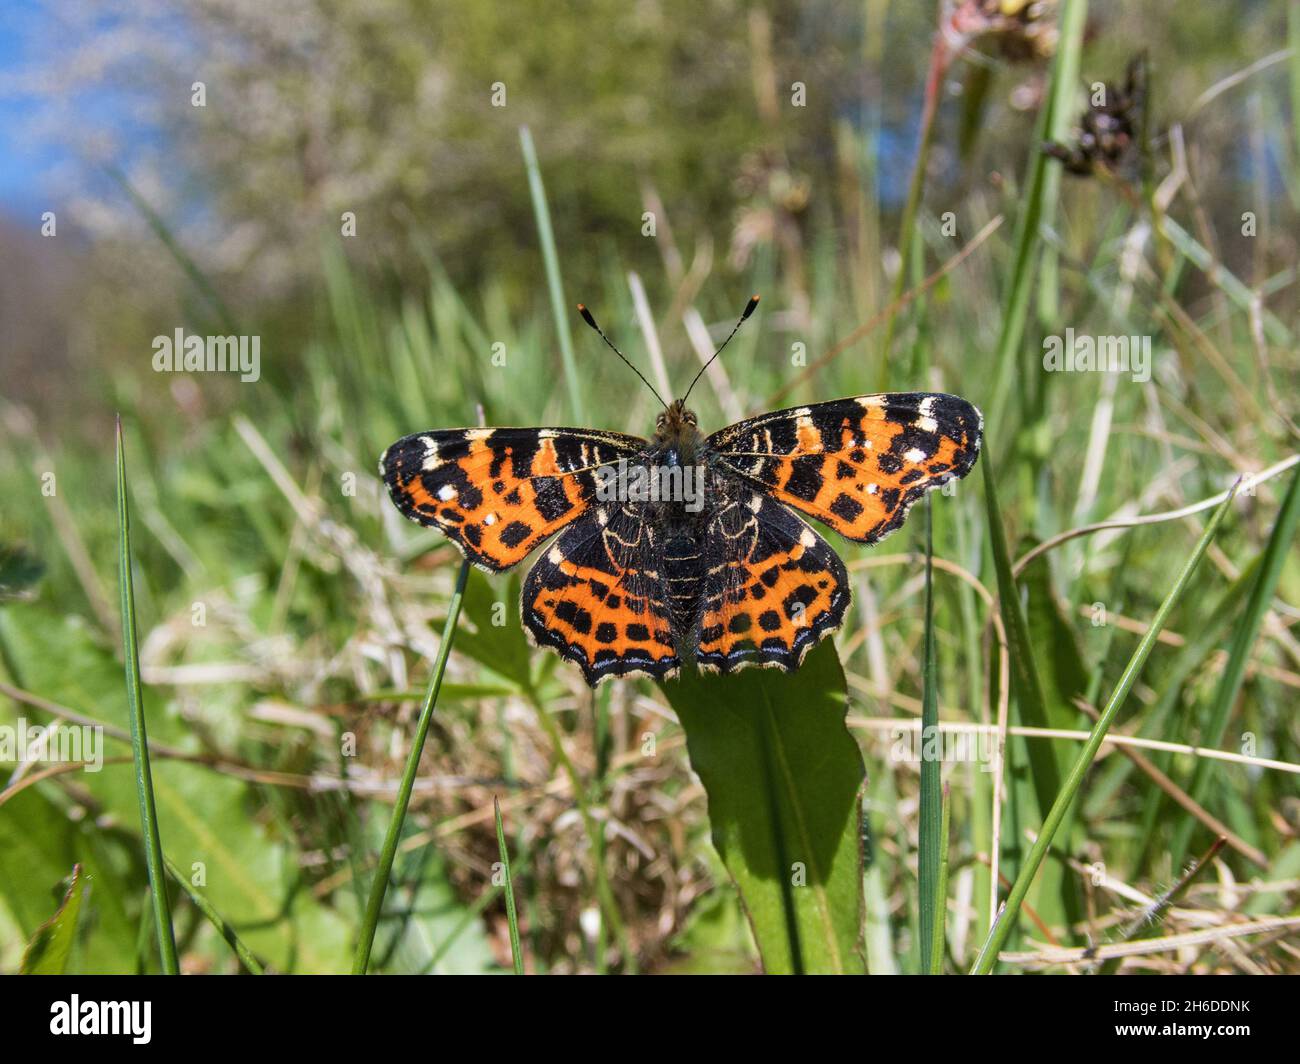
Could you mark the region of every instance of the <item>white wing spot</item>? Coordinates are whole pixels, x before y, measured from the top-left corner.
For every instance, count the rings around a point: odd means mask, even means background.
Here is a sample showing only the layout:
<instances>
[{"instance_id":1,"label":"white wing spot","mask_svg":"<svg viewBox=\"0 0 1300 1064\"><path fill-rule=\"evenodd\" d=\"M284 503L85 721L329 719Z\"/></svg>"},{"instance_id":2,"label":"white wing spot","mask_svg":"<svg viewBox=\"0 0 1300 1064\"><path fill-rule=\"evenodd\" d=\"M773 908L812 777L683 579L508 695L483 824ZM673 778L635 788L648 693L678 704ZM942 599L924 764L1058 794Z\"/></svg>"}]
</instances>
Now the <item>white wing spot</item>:
<instances>
[{"instance_id":1,"label":"white wing spot","mask_svg":"<svg viewBox=\"0 0 1300 1064\"><path fill-rule=\"evenodd\" d=\"M438 448L435 440L429 436L420 436L420 442L425 446L426 450L422 463L422 469L425 471L430 471L437 468L440 463L438 459Z\"/></svg>"},{"instance_id":2,"label":"white wing spot","mask_svg":"<svg viewBox=\"0 0 1300 1064\"><path fill-rule=\"evenodd\" d=\"M453 485L445 484L438 490L437 495L438 499L443 502L449 502L457 497L457 490Z\"/></svg>"},{"instance_id":3,"label":"white wing spot","mask_svg":"<svg viewBox=\"0 0 1300 1064\"><path fill-rule=\"evenodd\" d=\"M903 456L906 461L913 464L917 464L923 462L926 457L925 452L917 448L913 448L905 452Z\"/></svg>"}]
</instances>

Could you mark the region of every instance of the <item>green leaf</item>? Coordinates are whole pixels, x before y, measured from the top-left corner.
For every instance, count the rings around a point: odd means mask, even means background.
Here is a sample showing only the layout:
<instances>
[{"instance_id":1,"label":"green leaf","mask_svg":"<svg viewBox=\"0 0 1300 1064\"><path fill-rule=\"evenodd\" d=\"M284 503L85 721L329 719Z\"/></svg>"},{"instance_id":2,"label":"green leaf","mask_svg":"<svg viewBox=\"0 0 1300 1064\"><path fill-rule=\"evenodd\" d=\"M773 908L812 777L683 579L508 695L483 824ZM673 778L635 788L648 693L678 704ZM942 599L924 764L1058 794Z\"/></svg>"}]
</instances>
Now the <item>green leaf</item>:
<instances>
[{"instance_id":1,"label":"green leaf","mask_svg":"<svg viewBox=\"0 0 1300 1064\"><path fill-rule=\"evenodd\" d=\"M344 968L351 931L340 912L316 900L303 884L300 858L294 846L248 815L253 792L249 785L200 766L155 758L152 775L161 832L167 840L167 853L181 871L206 882L201 886L207 899L233 925L248 948L279 971L332 972ZM8 646L29 690L116 727L127 728L127 708L120 693L122 666L93 640L86 627L75 619L55 618L33 603L0 610L0 640ZM77 780L114 821L125 826L138 824L138 800L130 765L104 765L101 771L78 773ZM151 741L197 750L190 727L151 687L142 690ZM105 734L105 755L120 755L130 748ZM0 810L0 822L13 805L28 797L25 792ZM86 864L79 847L74 859ZM102 890L91 901L104 902Z\"/></svg>"},{"instance_id":2,"label":"green leaf","mask_svg":"<svg viewBox=\"0 0 1300 1064\"><path fill-rule=\"evenodd\" d=\"M690 760L707 793L713 842L740 893L766 972L864 973L862 952L861 799L864 768L859 748L845 726L845 681L833 643L827 639L809 653L800 669L790 675L769 669L751 669L727 676L684 670L679 679L661 685L685 730Z\"/></svg>"},{"instance_id":3,"label":"green leaf","mask_svg":"<svg viewBox=\"0 0 1300 1064\"><path fill-rule=\"evenodd\" d=\"M88 887L80 865L74 865L72 872L70 887L54 915L45 923L41 925L30 939L20 967L20 974L64 974L67 970L72 949L76 938L84 900Z\"/></svg>"},{"instance_id":4,"label":"green leaf","mask_svg":"<svg viewBox=\"0 0 1300 1064\"><path fill-rule=\"evenodd\" d=\"M71 865L79 865L90 890L83 902L82 920L84 927L72 970L81 974L120 972L134 952L139 919L125 910L123 899L137 893L142 883L120 870L129 859L119 839L102 832L93 821L71 819L35 786L18 793L0 806L0 909L7 911L23 938L30 938L49 913L49 884L59 881ZM4 962L16 969L19 956L5 957Z\"/></svg>"},{"instance_id":5,"label":"green leaf","mask_svg":"<svg viewBox=\"0 0 1300 1064\"><path fill-rule=\"evenodd\" d=\"M479 570L473 569L466 587L462 607L465 619L473 626L472 632L462 627L457 634L456 649L526 690L531 682L532 651L524 631L520 614L520 577L517 572L505 581L494 581Z\"/></svg>"}]
</instances>

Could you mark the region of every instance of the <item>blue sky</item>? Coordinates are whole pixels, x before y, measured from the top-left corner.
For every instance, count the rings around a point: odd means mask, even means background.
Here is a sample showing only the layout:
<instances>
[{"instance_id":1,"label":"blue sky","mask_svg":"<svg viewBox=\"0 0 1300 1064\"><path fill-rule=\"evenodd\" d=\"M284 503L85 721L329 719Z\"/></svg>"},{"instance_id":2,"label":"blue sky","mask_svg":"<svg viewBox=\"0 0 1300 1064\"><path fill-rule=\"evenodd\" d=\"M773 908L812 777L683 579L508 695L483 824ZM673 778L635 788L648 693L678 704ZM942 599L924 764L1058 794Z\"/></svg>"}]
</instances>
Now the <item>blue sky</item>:
<instances>
[{"instance_id":1,"label":"blue sky","mask_svg":"<svg viewBox=\"0 0 1300 1064\"><path fill-rule=\"evenodd\" d=\"M39 102L30 98L16 97L0 92L0 210L14 218L45 208L47 196L44 177L51 168L69 157L55 145L43 145L38 148L20 133L28 124ZM9 0L0 11L0 72L5 79L26 62L25 46L34 26L46 17L39 0Z\"/></svg>"}]
</instances>

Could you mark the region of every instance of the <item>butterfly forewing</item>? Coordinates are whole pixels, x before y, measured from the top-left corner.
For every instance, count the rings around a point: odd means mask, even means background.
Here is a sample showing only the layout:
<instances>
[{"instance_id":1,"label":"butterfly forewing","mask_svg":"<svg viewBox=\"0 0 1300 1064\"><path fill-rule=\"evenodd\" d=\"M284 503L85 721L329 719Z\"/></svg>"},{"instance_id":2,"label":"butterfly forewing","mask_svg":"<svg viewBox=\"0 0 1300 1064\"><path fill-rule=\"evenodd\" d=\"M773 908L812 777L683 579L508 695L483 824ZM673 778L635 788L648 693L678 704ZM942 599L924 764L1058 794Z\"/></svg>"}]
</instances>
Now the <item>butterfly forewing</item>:
<instances>
[{"instance_id":1,"label":"butterfly forewing","mask_svg":"<svg viewBox=\"0 0 1300 1064\"><path fill-rule=\"evenodd\" d=\"M569 428L543 429L505 428L439 430L407 436L389 447L381 459L380 473L397 508L412 520L441 529L476 564L491 571L503 571L523 560L536 546L587 512L595 502L597 489L596 469L637 455L648 443L634 436Z\"/></svg>"},{"instance_id":2,"label":"butterfly forewing","mask_svg":"<svg viewBox=\"0 0 1300 1064\"><path fill-rule=\"evenodd\" d=\"M935 393L889 393L848 398L761 415L718 431L707 440L722 467L778 500L823 522L848 539L873 544L902 525L909 507L927 491L967 474L978 456L983 420L975 406L957 396Z\"/></svg>"}]
</instances>

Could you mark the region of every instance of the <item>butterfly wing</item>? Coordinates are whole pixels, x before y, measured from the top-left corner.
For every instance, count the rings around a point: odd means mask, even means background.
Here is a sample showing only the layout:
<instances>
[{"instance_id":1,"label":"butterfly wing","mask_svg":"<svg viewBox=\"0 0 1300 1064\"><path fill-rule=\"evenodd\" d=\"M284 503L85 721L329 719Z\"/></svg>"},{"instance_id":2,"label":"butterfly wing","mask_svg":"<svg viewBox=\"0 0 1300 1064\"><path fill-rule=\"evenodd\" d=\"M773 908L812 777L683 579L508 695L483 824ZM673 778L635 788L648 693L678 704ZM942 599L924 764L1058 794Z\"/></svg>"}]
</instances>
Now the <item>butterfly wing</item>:
<instances>
[{"instance_id":1,"label":"butterfly wing","mask_svg":"<svg viewBox=\"0 0 1300 1064\"><path fill-rule=\"evenodd\" d=\"M680 663L675 647L670 611L653 528L645 521L641 508L625 504L601 504L563 532L533 566L524 583L521 606L525 625L536 644L550 647L580 666L591 687L606 677L643 674L662 679L674 675Z\"/></svg>"},{"instance_id":2,"label":"butterfly wing","mask_svg":"<svg viewBox=\"0 0 1300 1064\"><path fill-rule=\"evenodd\" d=\"M797 515L762 493L752 492L723 504L709 523L704 545L705 575L696 657L702 670L728 672L752 663L795 670L810 647L840 626L850 598L845 567L835 551Z\"/></svg>"},{"instance_id":3,"label":"butterfly wing","mask_svg":"<svg viewBox=\"0 0 1300 1064\"><path fill-rule=\"evenodd\" d=\"M849 539L873 544L901 526L910 506L927 491L968 473L977 459L982 433L982 414L961 397L936 393L892 393L848 398L758 416L720 430L707 440L725 471L767 492L774 498L822 522Z\"/></svg>"},{"instance_id":4,"label":"butterfly wing","mask_svg":"<svg viewBox=\"0 0 1300 1064\"><path fill-rule=\"evenodd\" d=\"M380 473L397 508L411 520L442 530L473 563L491 572L503 571L515 565L540 543L590 510L596 500L596 469L636 455L647 446L647 441L628 435L567 428L545 429L506 428L438 430L406 436L389 447L380 460Z\"/></svg>"}]
</instances>

